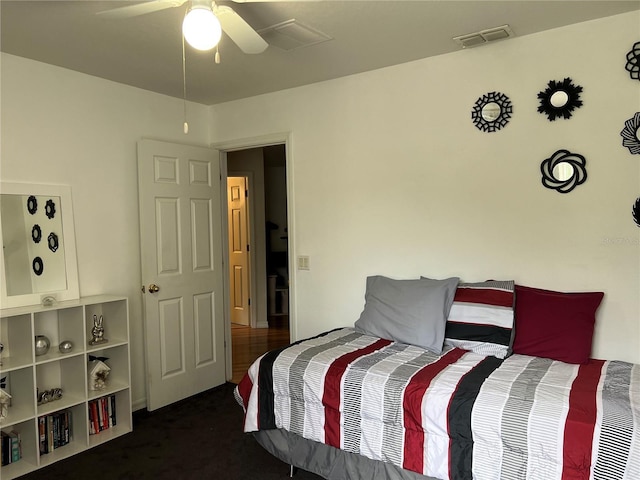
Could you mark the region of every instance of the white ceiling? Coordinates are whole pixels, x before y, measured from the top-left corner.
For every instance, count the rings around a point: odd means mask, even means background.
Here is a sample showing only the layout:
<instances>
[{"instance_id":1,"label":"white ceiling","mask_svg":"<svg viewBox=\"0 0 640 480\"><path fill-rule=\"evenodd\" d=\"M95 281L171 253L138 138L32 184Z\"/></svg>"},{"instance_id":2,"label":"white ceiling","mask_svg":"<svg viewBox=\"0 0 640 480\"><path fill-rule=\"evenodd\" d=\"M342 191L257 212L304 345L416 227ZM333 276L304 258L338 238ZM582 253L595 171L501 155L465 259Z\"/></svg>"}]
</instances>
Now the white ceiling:
<instances>
[{"instance_id":1,"label":"white ceiling","mask_svg":"<svg viewBox=\"0 0 640 480\"><path fill-rule=\"evenodd\" d=\"M454 51L459 49L452 37L506 24L519 36L588 20L640 9L640 0L576 0L554 1L549 0L465 1L448 0L378 1L312 1L238 3L218 2L230 6L257 30L288 20L294 19L332 37L331 41L289 51L270 46L261 54L245 55L224 34L220 46L221 64L215 65L212 53L202 53L186 47L187 99L208 105L321 81ZM0 0L0 49L5 52L179 98L183 97L181 23L187 5L132 18L110 19L99 16L97 12L141 2L79 0L15 1ZM492 48L490 44L476 48Z\"/></svg>"}]
</instances>

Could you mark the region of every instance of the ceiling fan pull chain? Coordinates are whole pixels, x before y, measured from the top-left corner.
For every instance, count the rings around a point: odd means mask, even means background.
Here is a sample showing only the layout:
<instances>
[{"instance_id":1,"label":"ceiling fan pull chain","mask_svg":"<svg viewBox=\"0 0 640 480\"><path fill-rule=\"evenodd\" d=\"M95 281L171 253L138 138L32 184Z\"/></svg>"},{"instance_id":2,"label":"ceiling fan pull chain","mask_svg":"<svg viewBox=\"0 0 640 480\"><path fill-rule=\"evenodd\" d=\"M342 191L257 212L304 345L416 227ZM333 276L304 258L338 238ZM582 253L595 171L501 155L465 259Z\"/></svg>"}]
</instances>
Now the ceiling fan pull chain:
<instances>
[{"instance_id":1,"label":"ceiling fan pull chain","mask_svg":"<svg viewBox=\"0 0 640 480\"><path fill-rule=\"evenodd\" d=\"M183 130L185 135L188 134L189 126L188 127L187 116L186 91L186 63L185 46L185 42L184 35L181 35L182 43L182 62L183 84L183 109L184 117Z\"/></svg>"},{"instance_id":2,"label":"ceiling fan pull chain","mask_svg":"<svg viewBox=\"0 0 640 480\"><path fill-rule=\"evenodd\" d=\"M216 47L215 59L215 63L218 64L220 64L220 58L219 47L219 43Z\"/></svg>"}]
</instances>

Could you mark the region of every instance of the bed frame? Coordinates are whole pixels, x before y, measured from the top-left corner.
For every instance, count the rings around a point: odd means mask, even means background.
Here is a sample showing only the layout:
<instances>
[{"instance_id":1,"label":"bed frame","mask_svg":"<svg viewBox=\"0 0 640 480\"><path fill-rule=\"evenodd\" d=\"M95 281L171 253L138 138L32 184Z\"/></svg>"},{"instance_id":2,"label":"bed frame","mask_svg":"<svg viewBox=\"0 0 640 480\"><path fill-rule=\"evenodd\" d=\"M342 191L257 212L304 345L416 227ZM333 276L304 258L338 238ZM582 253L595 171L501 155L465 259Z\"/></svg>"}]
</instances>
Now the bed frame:
<instances>
[{"instance_id":1,"label":"bed frame","mask_svg":"<svg viewBox=\"0 0 640 480\"><path fill-rule=\"evenodd\" d=\"M291 465L290 477L294 477L294 467L317 474L329 480L360 480L364 478L394 480L438 480L432 477L421 475L411 471L399 468L392 464L370 459L366 457L341 450L325 444L306 439L300 436L282 429L275 429L253 432L253 436L262 447L275 457Z\"/></svg>"}]
</instances>

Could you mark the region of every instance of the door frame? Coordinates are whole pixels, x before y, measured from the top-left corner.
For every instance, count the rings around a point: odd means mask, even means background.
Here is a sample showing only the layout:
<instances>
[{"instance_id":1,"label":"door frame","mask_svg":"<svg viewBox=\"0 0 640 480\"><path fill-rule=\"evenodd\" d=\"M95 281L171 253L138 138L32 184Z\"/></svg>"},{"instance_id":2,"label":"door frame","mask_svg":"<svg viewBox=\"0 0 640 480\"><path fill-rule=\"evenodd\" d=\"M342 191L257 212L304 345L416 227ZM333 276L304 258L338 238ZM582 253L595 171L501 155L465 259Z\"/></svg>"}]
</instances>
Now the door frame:
<instances>
[{"instance_id":1,"label":"door frame","mask_svg":"<svg viewBox=\"0 0 640 480\"><path fill-rule=\"evenodd\" d=\"M227 160L227 152L243 150L285 144L285 160L287 203L288 258L289 270L289 323L290 341L297 340L297 320L296 271L295 224L294 177L292 154L292 132L281 132L260 136L248 137L213 143L209 146L220 151L220 163L221 183L226 186L228 169ZM226 367L227 380L231 380L233 375L232 362L232 344L229 300L230 294L228 274L223 279L223 291L225 323ZM223 250L224 268L228 269L228 222L223 222L225 231L223 235ZM222 199L222 210L227 213L228 207L226 189Z\"/></svg>"},{"instance_id":2,"label":"door frame","mask_svg":"<svg viewBox=\"0 0 640 480\"><path fill-rule=\"evenodd\" d=\"M234 170L231 177L244 177L248 180L246 187L249 192L249 196L247 201L247 213L248 221L247 221L249 232L248 239L250 247L249 252L249 298L255 297L257 290L257 281L255 273L256 257L256 245L254 208L254 202L251 197L254 189L254 175L252 171ZM256 302L252 301L249 306L250 323L249 324L251 328L257 328ZM223 182L226 186L229 175L225 175ZM227 248L227 256L225 260L227 263L229 260L229 252ZM227 216L227 234L229 223ZM230 301L229 297L226 301Z\"/></svg>"}]
</instances>

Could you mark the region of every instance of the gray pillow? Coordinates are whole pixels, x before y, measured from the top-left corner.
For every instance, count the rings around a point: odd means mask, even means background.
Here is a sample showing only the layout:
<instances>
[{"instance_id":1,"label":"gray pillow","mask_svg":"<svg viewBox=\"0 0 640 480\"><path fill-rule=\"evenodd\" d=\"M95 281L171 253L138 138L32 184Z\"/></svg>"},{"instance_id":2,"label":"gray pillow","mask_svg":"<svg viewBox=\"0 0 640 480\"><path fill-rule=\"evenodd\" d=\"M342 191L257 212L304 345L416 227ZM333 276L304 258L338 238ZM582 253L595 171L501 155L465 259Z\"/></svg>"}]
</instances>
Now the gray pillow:
<instances>
[{"instance_id":1,"label":"gray pillow","mask_svg":"<svg viewBox=\"0 0 640 480\"><path fill-rule=\"evenodd\" d=\"M446 322L459 280L457 277L440 280L424 278L412 280L396 280L381 276L369 276L367 280L364 309L360 317L354 324L356 331L386 339L419 346L438 354L442 352Z\"/></svg>"}]
</instances>

